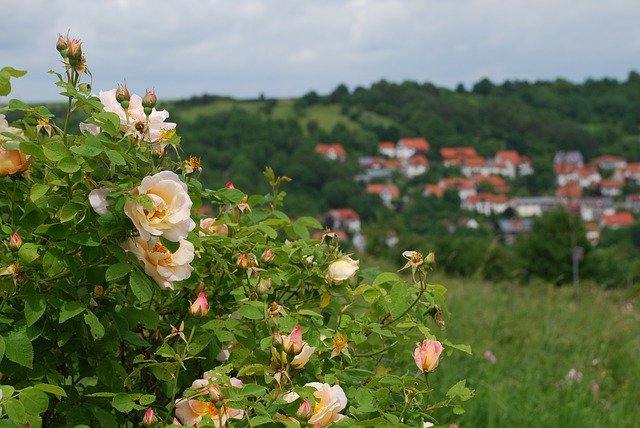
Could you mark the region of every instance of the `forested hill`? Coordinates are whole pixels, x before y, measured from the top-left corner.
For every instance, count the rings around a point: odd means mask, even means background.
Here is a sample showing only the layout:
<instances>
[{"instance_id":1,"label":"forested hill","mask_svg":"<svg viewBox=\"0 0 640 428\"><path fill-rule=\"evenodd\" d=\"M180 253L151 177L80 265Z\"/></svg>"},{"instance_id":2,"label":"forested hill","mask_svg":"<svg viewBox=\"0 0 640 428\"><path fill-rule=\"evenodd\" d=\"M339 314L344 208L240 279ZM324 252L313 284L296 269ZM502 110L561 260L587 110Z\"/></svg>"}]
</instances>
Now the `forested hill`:
<instances>
[{"instance_id":1,"label":"forested hill","mask_svg":"<svg viewBox=\"0 0 640 428\"><path fill-rule=\"evenodd\" d=\"M209 95L163 104L177 123L187 153L202 156L205 179L212 187L231 180L247 191L266 190L260 172L267 165L295 180L289 185L289 204L294 212L313 214L330 207L349 206L368 207L367 198L353 180L358 171L357 157L376 155L378 141L396 141L401 137L418 136L427 137L432 149L427 155L430 161L438 161L438 148L449 146L474 146L480 155L489 156L502 149L514 149L531 158L536 174L524 181L522 193L538 194L553 188L552 158L556 150L580 149L587 159L602 154L624 155L629 161L640 161L640 74L633 72L622 82L613 79L589 80L579 85L563 80L536 82L508 81L498 85L484 79L468 90L461 86L452 91L428 83L379 81L368 88L357 88L351 92L342 84L327 96L311 92L298 99L275 99L237 100ZM323 143L340 143L347 150L347 161L342 163L331 162L314 153L314 146Z\"/></svg>"}]
</instances>

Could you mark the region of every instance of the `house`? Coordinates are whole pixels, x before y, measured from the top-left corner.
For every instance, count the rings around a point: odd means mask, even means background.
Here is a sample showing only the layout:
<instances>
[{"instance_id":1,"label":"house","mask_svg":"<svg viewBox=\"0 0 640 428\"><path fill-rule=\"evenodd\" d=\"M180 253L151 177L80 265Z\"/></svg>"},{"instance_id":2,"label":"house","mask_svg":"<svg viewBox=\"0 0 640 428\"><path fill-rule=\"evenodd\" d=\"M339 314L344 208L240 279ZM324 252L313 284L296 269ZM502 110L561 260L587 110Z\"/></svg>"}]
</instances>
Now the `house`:
<instances>
[{"instance_id":1,"label":"house","mask_svg":"<svg viewBox=\"0 0 640 428\"><path fill-rule=\"evenodd\" d=\"M509 206L516 212L519 217L525 217L540 216L544 213L556 209L559 205L558 201L555 197L539 196L534 197L520 197L511 199Z\"/></svg>"},{"instance_id":2,"label":"house","mask_svg":"<svg viewBox=\"0 0 640 428\"><path fill-rule=\"evenodd\" d=\"M461 172L464 176L468 177L472 177L476 175L489 175L492 171L486 159L482 157L478 156L472 157L465 157L460 160L460 164Z\"/></svg>"},{"instance_id":3,"label":"house","mask_svg":"<svg viewBox=\"0 0 640 428\"><path fill-rule=\"evenodd\" d=\"M379 153L383 155L391 158L396 157L396 146L393 142L387 141L383 141L385 142L379 142L378 145L378 149Z\"/></svg>"},{"instance_id":4,"label":"house","mask_svg":"<svg viewBox=\"0 0 640 428\"><path fill-rule=\"evenodd\" d=\"M520 154L514 150L501 150L496 152L493 162L495 173L512 178L512 179L519 175L521 176L530 175L534 172L529 158Z\"/></svg>"},{"instance_id":5,"label":"house","mask_svg":"<svg viewBox=\"0 0 640 428\"><path fill-rule=\"evenodd\" d=\"M437 184L426 184L423 190L422 196L434 196L442 199L445 189L439 185Z\"/></svg>"},{"instance_id":6,"label":"house","mask_svg":"<svg viewBox=\"0 0 640 428\"><path fill-rule=\"evenodd\" d=\"M625 201L625 207L626 209L635 213L640 213L640 194L631 194L626 196Z\"/></svg>"},{"instance_id":7,"label":"house","mask_svg":"<svg viewBox=\"0 0 640 428\"><path fill-rule=\"evenodd\" d=\"M315 152L319 153L326 158L331 160L335 160L344 161L346 158L346 152L344 148L341 144L318 144L315 148Z\"/></svg>"},{"instance_id":8,"label":"house","mask_svg":"<svg viewBox=\"0 0 640 428\"><path fill-rule=\"evenodd\" d=\"M474 195L469 196L466 200L462 201L462 208L474 211L484 215L499 214L503 213L508 207L508 200L506 196L502 195L497 195L489 193L479 193Z\"/></svg>"},{"instance_id":9,"label":"house","mask_svg":"<svg viewBox=\"0 0 640 428\"><path fill-rule=\"evenodd\" d=\"M583 222L597 222L605 215L611 214L615 212L613 199L609 197L595 197L593 198L584 198L580 199L580 217Z\"/></svg>"},{"instance_id":10,"label":"house","mask_svg":"<svg viewBox=\"0 0 640 428\"><path fill-rule=\"evenodd\" d=\"M570 201L579 199L582 195L582 189L577 183L573 182L569 184L564 186L559 186L556 191L557 196L561 202L566 203Z\"/></svg>"},{"instance_id":11,"label":"house","mask_svg":"<svg viewBox=\"0 0 640 428\"><path fill-rule=\"evenodd\" d=\"M625 182L622 180L611 179L601 180L600 187L600 193L604 196L608 196L613 197L621 195Z\"/></svg>"},{"instance_id":12,"label":"house","mask_svg":"<svg viewBox=\"0 0 640 428\"><path fill-rule=\"evenodd\" d=\"M400 196L400 192L398 187L394 184L368 184L366 189L367 193L379 195L383 202L388 208L392 208L392 201Z\"/></svg>"},{"instance_id":13,"label":"house","mask_svg":"<svg viewBox=\"0 0 640 428\"><path fill-rule=\"evenodd\" d=\"M633 213L626 211L622 211L616 213L603 216L601 222L601 226L606 228L617 229L619 228L633 225L634 221Z\"/></svg>"},{"instance_id":14,"label":"house","mask_svg":"<svg viewBox=\"0 0 640 428\"><path fill-rule=\"evenodd\" d=\"M494 192L499 193L507 193L511 190L505 179L498 175L484 175L482 176L475 176L474 179L476 186L483 184L487 184L492 188Z\"/></svg>"},{"instance_id":15,"label":"house","mask_svg":"<svg viewBox=\"0 0 640 428\"><path fill-rule=\"evenodd\" d=\"M339 209L332 209L327 211L322 217L323 221L322 222L324 226L334 230L345 230L351 233L358 233L361 228L361 222L360 217L356 211L351 208L343 208Z\"/></svg>"},{"instance_id":16,"label":"house","mask_svg":"<svg viewBox=\"0 0 640 428\"><path fill-rule=\"evenodd\" d=\"M599 242L600 236L600 228L597 222L585 222L584 225L586 232L586 237L593 247Z\"/></svg>"},{"instance_id":17,"label":"house","mask_svg":"<svg viewBox=\"0 0 640 428\"><path fill-rule=\"evenodd\" d=\"M614 179L621 179L628 183L640 184L640 163L629 163L624 167L616 169L612 177Z\"/></svg>"},{"instance_id":18,"label":"house","mask_svg":"<svg viewBox=\"0 0 640 428\"><path fill-rule=\"evenodd\" d=\"M429 164L428 159L423 155L419 154L413 156L407 160L402 164L402 172L406 177L411 178L418 176L427 172Z\"/></svg>"},{"instance_id":19,"label":"house","mask_svg":"<svg viewBox=\"0 0 640 428\"><path fill-rule=\"evenodd\" d=\"M559 151L555 153L553 164L556 165L565 165L584 166L584 159L582 153L579 151Z\"/></svg>"},{"instance_id":20,"label":"house","mask_svg":"<svg viewBox=\"0 0 640 428\"><path fill-rule=\"evenodd\" d=\"M463 160L467 158L473 158L478 156L475 148L471 147L448 147L440 149L440 153L443 163L445 167L457 167L461 165Z\"/></svg>"},{"instance_id":21,"label":"house","mask_svg":"<svg viewBox=\"0 0 640 428\"><path fill-rule=\"evenodd\" d=\"M463 200L467 199L469 196L477 194L476 193L474 182L467 178L445 178L441 179L438 185L443 188L443 193L448 190L454 189L458 191L459 198Z\"/></svg>"},{"instance_id":22,"label":"house","mask_svg":"<svg viewBox=\"0 0 640 428\"><path fill-rule=\"evenodd\" d=\"M587 166L586 165L577 168L578 180L579 186L582 188L592 188L597 187L601 183L602 179L597 167L593 165Z\"/></svg>"},{"instance_id":23,"label":"house","mask_svg":"<svg viewBox=\"0 0 640 428\"><path fill-rule=\"evenodd\" d=\"M604 170L614 170L623 168L627 166L627 160L619 156L607 155L603 155L592 159L591 164L595 166Z\"/></svg>"},{"instance_id":24,"label":"house","mask_svg":"<svg viewBox=\"0 0 640 428\"><path fill-rule=\"evenodd\" d=\"M531 219L499 219L498 222L498 228L506 243L511 245L515 240L516 236L520 234L529 233L532 231L532 223L533 223Z\"/></svg>"},{"instance_id":25,"label":"house","mask_svg":"<svg viewBox=\"0 0 640 428\"><path fill-rule=\"evenodd\" d=\"M389 229L386 233L385 241L385 245L390 248L394 247L399 243L399 239L398 235L396 231L392 229Z\"/></svg>"},{"instance_id":26,"label":"house","mask_svg":"<svg viewBox=\"0 0 640 428\"><path fill-rule=\"evenodd\" d=\"M430 146L428 142L425 138L419 137L413 138L400 138L397 143L395 150L395 154L397 158L403 159L407 159L414 155L418 153L424 153L430 150Z\"/></svg>"}]
</instances>

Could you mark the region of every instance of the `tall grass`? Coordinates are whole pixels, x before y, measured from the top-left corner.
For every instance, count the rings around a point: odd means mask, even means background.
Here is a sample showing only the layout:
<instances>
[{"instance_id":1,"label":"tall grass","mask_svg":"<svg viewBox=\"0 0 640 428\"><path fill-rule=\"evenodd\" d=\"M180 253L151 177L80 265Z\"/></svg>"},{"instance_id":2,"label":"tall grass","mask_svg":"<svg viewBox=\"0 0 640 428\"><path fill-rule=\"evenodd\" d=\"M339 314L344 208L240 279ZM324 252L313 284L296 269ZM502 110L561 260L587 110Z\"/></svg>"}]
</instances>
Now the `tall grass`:
<instances>
[{"instance_id":1,"label":"tall grass","mask_svg":"<svg viewBox=\"0 0 640 428\"><path fill-rule=\"evenodd\" d=\"M456 352L444 358L440 370L433 374L434 385L451 385L456 379L465 378L476 391L476 396L465 405L466 413L453 421L464 427L640 427L640 301L638 289L604 291L593 287L559 288L541 284L526 286L506 284L489 284L474 280L455 280L436 277L433 281L441 282L448 286L448 305L452 316L446 333L453 342L470 344L474 352L473 357ZM483 355L488 350L495 356L495 364Z\"/></svg>"}]
</instances>

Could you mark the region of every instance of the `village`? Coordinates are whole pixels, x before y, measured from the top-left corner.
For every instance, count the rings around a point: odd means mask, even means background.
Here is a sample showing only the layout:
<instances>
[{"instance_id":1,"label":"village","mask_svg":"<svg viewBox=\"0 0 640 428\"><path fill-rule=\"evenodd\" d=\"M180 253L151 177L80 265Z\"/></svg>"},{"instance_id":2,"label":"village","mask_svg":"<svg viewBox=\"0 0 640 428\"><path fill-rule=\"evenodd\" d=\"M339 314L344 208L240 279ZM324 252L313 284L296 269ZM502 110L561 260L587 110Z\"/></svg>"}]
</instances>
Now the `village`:
<instances>
[{"instance_id":1,"label":"village","mask_svg":"<svg viewBox=\"0 0 640 428\"><path fill-rule=\"evenodd\" d=\"M407 196L403 196L396 180L400 177L406 180L428 174L430 166L438 162L453 174L451 178L442 178L436 183L424 184L420 194L424 197L442 198L448 190L456 192L460 201L460 208L470 213L469 217L449 227L451 232L459 227L477 229L481 224L472 217L484 216L493 218L505 243L513 242L518 235L532 231L533 218L562 207L580 218L587 232L587 238L592 245L597 245L603 228L616 229L632 225L640 209L640 193L625 194L623 190L626 184L640 185L640 163L633 163L620 156L604 155L586 160L580 151L557 151L553 160L556 187L543 195L525 196L509 196L515 193L510 182L520 177L536 174L530 159L514 150L500 150L492 157L481 157L473 147L442 147L429 159L431 146L425 137L399 138L396 143L390 141L378 142L378 153L357 159L362 172L353 179L365 184L367 193L379 195L386 208L393 209L406 201ZM366 237L361 232L360 215L350 207L328 210L322 217L323 224L333 230L343 240L349 240L358 251L366 250ZM326 158L338 162L347 160L347 152L341 144L318 144L315 151ZM395 230L388 230L386 244L392 247L399 241Z\"/></svg>"}]
</instances>

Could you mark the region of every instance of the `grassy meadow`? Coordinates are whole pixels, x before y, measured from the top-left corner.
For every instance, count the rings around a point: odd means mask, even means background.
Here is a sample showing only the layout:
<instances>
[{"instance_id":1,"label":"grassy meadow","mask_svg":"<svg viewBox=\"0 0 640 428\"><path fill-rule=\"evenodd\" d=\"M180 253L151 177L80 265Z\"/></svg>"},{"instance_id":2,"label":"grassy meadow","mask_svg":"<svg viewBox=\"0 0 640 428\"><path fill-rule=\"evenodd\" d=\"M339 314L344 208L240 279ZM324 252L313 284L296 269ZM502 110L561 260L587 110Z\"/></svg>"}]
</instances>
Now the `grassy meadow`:
<instances>
[{"instance_id":1,"label":"grassy meadow","mask_svg":"<svg viewBox=\"0 0 640 428\"><path fill-rule=\"evenodd\" d=\"M475 280L443 278L436 276L430 281L448 286L448 304L451 315L446 331L452 342L471 344L474 354L472 358L457 351L442 361L441 370L434 373L432 385L451 385L456 379L465 378L476 391L475 397L464 405L467 412L454 421L463 427L640 427L640 363L638 356L640 349L640 296L637 288L607 291L591 287L554 287L543 284L520 285L514 284L490 284Z\"/></svg>"}]
</instances>

